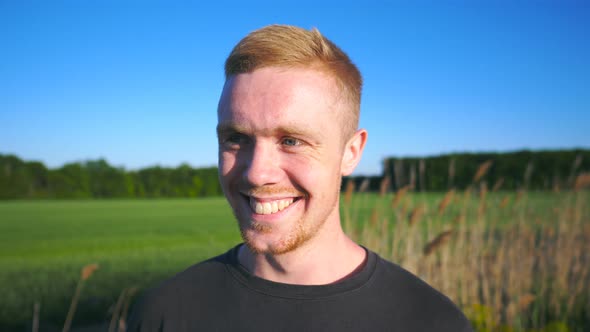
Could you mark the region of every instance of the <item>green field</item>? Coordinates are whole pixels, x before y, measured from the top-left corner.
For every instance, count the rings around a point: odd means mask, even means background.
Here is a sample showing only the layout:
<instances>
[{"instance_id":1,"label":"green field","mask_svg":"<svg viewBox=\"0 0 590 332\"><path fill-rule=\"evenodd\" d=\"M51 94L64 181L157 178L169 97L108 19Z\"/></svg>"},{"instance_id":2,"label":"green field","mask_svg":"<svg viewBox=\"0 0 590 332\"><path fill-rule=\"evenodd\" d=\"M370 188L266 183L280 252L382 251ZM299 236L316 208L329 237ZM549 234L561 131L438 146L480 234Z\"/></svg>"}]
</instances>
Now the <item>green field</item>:
<instances>
[{"instance_id":1,"label":"green field","mask_svg":"<svg viewBox=\"0 0 590 332\"><path fill-rule=\"evenodd\" d=\"M533 327L538 331L552 322L579 327L568 331L582 331L590 319L590 291L584 287L590 279L590 204L586 193L471 193L461 193L454 194L442 212L440 206L445 193L407 194L396 202L394 195L355 194L341 210L345 229L357 241L415 272L456 301L481 329L508 324ZM30 329L34 302L41 303L40 317L45 326L62 327L83 266L97 262L100 267L85 284L74 320L74 327L109 321L115 304L122 290L129 287L149 287L197 262L224 252L241 240L229 207L222 197L207 199L38 201L0 201L0 331ZM423 248L439 233L452 229L453 236L428 257L422 253ZM511 314L511 305L522 304L529 294L534 294L533 301ZM505 274L502 278L489 273L483 280L479 275L482 268ZM576 292L576 301L569 306L572 292ZM561 275L566 275L570 279L562 281Z\"/></svg>"},{"instance_id":2,"label":"green field","mask_svg":"<svg viewBox=\"0 0 590 332\"><path fill-rule=\"evenodd\" d=\"M194 263L223 252L240 240L230 209L225 200L220 198L193 200L139 200L121 201L117 200L91 201L21 201L0 203L0 287L1 291L0 312L0 330L6 331L31 320L34 301L41 302L41 318L58 326L62 325L82 267L87 264L97 262L100 266L85 286L74 323L109 320L107 311L125 287L137 286L142 287L148 286Z\"/></svg>"}]
</instances>

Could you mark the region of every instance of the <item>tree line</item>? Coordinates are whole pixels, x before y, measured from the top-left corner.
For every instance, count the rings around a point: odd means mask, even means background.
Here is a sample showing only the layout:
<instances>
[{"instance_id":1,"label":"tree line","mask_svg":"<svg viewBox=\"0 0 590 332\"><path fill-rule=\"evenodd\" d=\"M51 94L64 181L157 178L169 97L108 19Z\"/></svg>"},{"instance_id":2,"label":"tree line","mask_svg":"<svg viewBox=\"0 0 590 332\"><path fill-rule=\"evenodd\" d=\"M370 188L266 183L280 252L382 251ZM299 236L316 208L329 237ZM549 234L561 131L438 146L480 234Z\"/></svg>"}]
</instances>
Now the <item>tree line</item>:
<instances>
[{"instance_id":1,"label":"tree line","mask_svg":"<svg viewBox=\"0 0 590 332\"><path fill-rule=\"evenodd\" d=\"M590 170L590 150L575 149L551 151L520 151L505 153L460 153L421 158L388 158L384 160L384 169L381 175L368 177L360 176L345 178L342 182L343 190L351 180L357 191L370 191L397 190L407 185L417 191L445 191L449 189L464 189L471 185L478 170L485 166L486 173L482 181L492 190L558 190L571 188L577 175ZM48 169L43 163L35 161L24 161L13 155L0 155L0 199L107 198L209 197L222 195L216 167L194 168L186 164L173 168L155 166L133 171L111 166L103 159L71 163L55 169Z\"/></svg>"},{"instance_id":2,"label":"tree line","mask_svg":"<svg viewBox=\"0 0 590 332\"><path fill-rule=\"evenodd\" d=\"M578 149L571 150L541 151L530 151L526 150L504 153L462 153L448 154L424 158L388 158L384 160L384 169L383 176L388 178L392 190L396 190L405 186L409 186L418 191L444 191L452 188L465 189L474 182L474 176L482 166L486 168L485 177L482 181L491 189L502 190L566 190L572 188L577 175L581 173L590 171L590 150Z\"/></svg>"},{"instance_id":3,"label":"tree line","mask_svg":"<svg viewBox=\"0 0 590 332\"><path fill-rule=\"evenodd\" d=\"M110 166L104 159L70 163L56 169L48 169L43 163L34 161L24 161L13 155L0 155L0 199L38 199L65 198L69 199L86 198L148 198L171 197L198 197L217 196L222 194L218 180L216 167L202 168L193 168L186 164L173 168L155 166L133 171L128 171L123 168Z\"/></svg>"}]
</instances>

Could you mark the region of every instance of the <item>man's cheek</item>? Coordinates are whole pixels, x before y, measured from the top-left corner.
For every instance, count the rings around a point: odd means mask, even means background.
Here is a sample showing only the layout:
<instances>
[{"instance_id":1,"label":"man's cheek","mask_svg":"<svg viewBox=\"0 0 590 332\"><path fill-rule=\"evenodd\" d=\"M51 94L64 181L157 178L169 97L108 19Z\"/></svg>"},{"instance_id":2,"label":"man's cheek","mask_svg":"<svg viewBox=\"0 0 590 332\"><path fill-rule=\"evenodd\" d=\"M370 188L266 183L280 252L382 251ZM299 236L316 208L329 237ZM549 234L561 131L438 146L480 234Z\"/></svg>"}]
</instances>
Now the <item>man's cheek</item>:
<instances>
[{"instance_id":1,"label":"man's cheek","mask_svg":"<svg viewBox=\"0 0 590 332\"><path fill-rule=\"evenodd\" d=\"M219 167L221 176L225 178L226 177L230 175L230 173L234 167L235 163L235 158L232 156L226 153L221 155L220 156L219 163Z\"/></svg>"}]
</instances>

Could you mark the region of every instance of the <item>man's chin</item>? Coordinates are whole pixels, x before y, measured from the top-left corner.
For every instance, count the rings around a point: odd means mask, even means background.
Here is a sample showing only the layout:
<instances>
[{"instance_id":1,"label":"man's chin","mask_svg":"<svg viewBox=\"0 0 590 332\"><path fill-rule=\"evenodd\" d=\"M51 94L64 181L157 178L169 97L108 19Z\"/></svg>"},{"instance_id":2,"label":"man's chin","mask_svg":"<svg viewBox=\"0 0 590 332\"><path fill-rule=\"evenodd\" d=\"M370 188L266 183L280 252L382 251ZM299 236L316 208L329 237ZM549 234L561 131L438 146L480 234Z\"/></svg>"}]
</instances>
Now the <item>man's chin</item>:
<instances>
[{"instance_id":1,"label":"man's chin","mask_svg":"<svg viewBox=\"0 0 590 332\"><path fill-rule=\"evenodd\" d=\"M278 256L292 251L296 249L296 247L290 247L271 245L258 245L254 242L245 240L245 244L252 253L258 255L265 255Z\"/></svg>"},{"instance_id":2,"label":"man's chin","mask_svg":"<svg viewBox=\"0 0 590 332\"><path fill-rule=\"evenodd\" d=\"M285 254L294 251L306 242L308 238L302 234L298 234L285 239L270 239L271 234L264 234L258 231L254 231L250 230L242 230L242 239L251 252L255 254L273 255L273 256Z\"/></svg>"},{"instance_id":3,"label":"man's chin","mask_svg":"<svg viewBox=\"0 0 590 332\"><path fill-rule=\"evenodd\" d=\"M248 228L246 229L241 229L241 233L243 241L252 253L257 254L274 254L279 251L278 246L271 242L268 238L270 236L271 228L266 228L262 231L259 226L257 229ZM266 234L264 234L266 230Z\"/></svg>"}]
</instances>

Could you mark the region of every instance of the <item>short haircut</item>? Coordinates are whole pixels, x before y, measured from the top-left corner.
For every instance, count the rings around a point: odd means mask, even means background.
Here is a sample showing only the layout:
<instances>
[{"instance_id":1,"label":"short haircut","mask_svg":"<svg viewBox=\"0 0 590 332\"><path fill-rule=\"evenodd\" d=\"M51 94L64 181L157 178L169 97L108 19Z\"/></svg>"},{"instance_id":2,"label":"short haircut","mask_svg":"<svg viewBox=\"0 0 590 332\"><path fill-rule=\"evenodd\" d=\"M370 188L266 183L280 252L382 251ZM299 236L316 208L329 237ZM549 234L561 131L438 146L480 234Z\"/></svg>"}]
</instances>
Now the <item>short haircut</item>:
<instances>
[{"instance_id":1,"label":"short haircut","mask_svg":"<svg viewBox=\"0 0 590 332\"><path fill-rule=\"evenodd\" d=\"M362 83L362 77L360 72L345 52L324 36L315 28L308 30L297 27L285 25L271 25L252 32L242 39L232 50L225 63L225 76L226 80L235 75L243 73L249 73L261 68L274 66L292 68L306 68L318 70L333 78L350 109L348 113L343 116L344 124L343 133L346 139L350 138L357 130L359 118Z\"/></svg>"}]
</instances>

